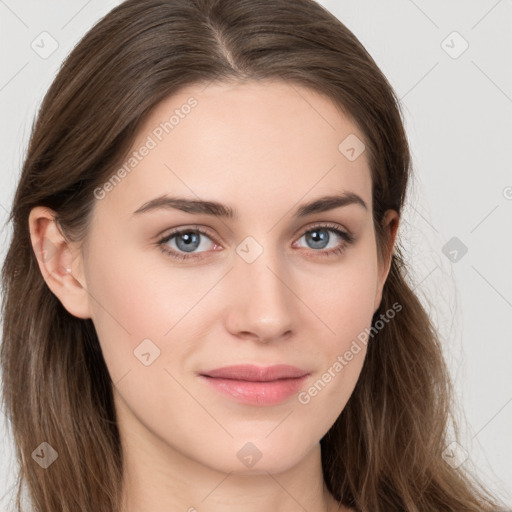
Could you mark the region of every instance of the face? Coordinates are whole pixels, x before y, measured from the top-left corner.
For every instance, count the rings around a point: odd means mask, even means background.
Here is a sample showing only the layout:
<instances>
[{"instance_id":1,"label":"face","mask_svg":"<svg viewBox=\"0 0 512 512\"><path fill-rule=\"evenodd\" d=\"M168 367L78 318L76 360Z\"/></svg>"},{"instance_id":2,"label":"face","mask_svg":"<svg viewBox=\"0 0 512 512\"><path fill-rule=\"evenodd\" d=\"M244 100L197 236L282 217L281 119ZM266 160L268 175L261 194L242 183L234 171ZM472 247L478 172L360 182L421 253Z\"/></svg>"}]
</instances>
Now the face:
<instances>
[{"instance_id":1,"label":"face","mask_svg":"<svg viewBox=\"0 0 512 512\"><path fill-rule=\"evenodd\" d=\"M329 100L303 87L277 82L249 82L190 87L159 104L141 126L124 170L97 192L91 228L82 253L73 263L73 273L87 292L82 296L94 324L114 387L115 404L121 428L147 439L163 453L177 454L225 472L279 472L296 464L316 446L344 408L359 377L367 347L360 340L379 304L388 268L379 263L372 217L371 177L365 151L359 154L364 136ZM254 374L242 368L241 373L211 371L233 365L256 365ZM297 373L281 368L265 373L263 366L292 365ZM216 208L201 201L225 205ZM165 197L184 201L165 202ZM319 199L337 197L328 203Z\"/></svg>"}]
</instances>

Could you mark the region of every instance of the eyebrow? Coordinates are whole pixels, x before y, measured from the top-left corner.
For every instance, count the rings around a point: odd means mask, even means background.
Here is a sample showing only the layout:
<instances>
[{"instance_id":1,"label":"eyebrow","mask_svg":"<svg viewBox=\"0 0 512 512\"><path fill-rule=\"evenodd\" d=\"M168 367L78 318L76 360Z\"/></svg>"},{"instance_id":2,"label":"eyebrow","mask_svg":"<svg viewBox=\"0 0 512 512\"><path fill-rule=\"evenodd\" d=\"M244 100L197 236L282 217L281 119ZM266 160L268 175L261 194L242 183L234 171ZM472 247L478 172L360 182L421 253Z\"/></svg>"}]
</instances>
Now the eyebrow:
<instances>
[{"instance_id":1,"label":"eyebrow","mask_svg":"<svg viewBox=\"0 0 512 512\"><path fill-rule=\"evenodd\" d=\"M235 210L228 206L214 201L202 200L197 200L180 197L173 197L166 195L162 195L145 203L132 214L136 215L160 209L176 209L187 213L196 214L204 214L229 219L235 219L239 216ZM368 208L364 200L357 194L350 192L346 192L342 194L325 196L302 205L295 212L294 217L299 218L316 213L328 211L337 208L354 204L359 205L368 211Z\"/></svg>"}]
</instances>

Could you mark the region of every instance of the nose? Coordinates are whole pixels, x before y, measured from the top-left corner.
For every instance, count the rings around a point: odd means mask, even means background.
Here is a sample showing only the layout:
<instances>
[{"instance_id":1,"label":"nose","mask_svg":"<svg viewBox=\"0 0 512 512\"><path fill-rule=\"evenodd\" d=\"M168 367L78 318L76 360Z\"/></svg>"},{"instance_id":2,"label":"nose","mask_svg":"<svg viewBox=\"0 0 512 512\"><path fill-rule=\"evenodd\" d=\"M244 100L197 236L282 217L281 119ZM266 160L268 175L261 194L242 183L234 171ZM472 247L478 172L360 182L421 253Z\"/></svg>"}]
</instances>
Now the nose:
<instances>
[{"instance_id":1,"label":"nose","mask_svg":"<svg viewBox=\"0 0 512 512\"><path fill-rule=\"evenodd\" d=\"M297 303L292 287L288 282L291 279L277 256L267 248L255 261L249 263L237 255L235 259L234 267L230 274L230 308L227 314L227 328L234 336L266 343L284 338L290 335L298 315L294 309Z\"/></svg>"}]
</instances>

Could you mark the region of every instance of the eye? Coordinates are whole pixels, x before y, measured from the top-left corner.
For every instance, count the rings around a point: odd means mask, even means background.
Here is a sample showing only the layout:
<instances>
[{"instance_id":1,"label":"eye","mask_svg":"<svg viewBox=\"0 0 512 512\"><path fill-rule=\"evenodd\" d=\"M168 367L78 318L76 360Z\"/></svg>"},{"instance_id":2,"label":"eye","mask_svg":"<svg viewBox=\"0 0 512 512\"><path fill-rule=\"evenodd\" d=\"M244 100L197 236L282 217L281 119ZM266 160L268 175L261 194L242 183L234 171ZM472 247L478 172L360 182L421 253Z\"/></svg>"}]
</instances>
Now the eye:
<instances>
[{"instance_id":1,"label":"eye","mask_svg":"<svg viewBox=\"0 0 512 512\"><path fill-rule=\"evenodd\" d=\"M323 224L315 226L304 233L298 241L294 245L304 239L310 248L314 249L313 253L313 257L332 256L340 254L344 252L349 244L353 243L354 239L353 235L340 229L339 226L331 224Z\"/></svg>"},{"instance_id":2,"label":"eye","mask_svg":"<svg viewBox=\"0 0 512 512\"><path fill-rule=\"evenodd\" d=\"M198 248L202 248L206 250L198 252L204 252L209 249L204 247L209 245L202 243L201 238L205 237L211 240L211 238L207 232L198 227L176 230L159 240L158 244L163 252L171 256L180 260L196 258L202 258L199 254L194 253ZM171 247L169 243L170 241L175 248ZM212 244L217 247L216 243Z\"/></svg>"}]
</instances>

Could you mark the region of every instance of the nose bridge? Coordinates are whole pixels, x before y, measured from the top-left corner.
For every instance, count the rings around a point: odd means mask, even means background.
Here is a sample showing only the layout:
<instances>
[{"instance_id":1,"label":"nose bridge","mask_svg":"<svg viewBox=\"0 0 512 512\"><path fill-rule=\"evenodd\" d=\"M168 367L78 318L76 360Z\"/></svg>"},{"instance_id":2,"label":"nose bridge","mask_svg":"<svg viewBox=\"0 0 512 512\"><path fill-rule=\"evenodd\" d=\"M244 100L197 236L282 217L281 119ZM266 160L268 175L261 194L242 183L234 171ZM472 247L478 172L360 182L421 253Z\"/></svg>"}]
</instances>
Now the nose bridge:
<instances>
[{"instance_id":1,"label":"nose bridge","mask_svg":"<svg viewBox=\"0 0 512 512\"><path fill-rule=\"evenodd\" d=\"M272 236L266 236L264 240L260 237L261 242L252 237L247 237L237 247L233 274L232 278L238 288L231 318L234 323L234 330L245 333L250 333L263 340L269 340L283 335L293 328L292 321L293 295L288 286L288 274L283 264L283 257L279 253L280 248L272 240Z\"/></svg>"}]
</instances>

